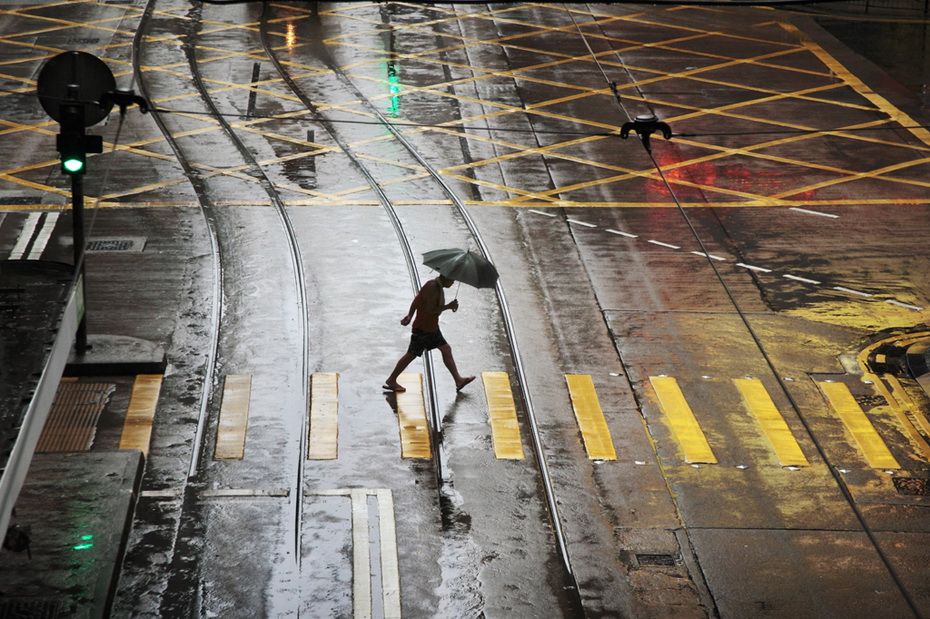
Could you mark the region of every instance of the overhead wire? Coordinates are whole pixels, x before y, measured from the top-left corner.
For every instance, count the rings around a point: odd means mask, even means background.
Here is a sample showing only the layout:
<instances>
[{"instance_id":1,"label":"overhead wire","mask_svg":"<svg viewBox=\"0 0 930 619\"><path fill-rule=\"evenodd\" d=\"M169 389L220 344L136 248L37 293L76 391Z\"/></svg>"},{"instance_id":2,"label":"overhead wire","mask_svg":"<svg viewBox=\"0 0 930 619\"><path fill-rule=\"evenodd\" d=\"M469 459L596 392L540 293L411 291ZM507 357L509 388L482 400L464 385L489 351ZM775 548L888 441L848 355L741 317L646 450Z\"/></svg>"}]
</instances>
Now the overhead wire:
<instances>
[{"instance_id":1,"label":"overhead wire","mask_svg":"<svg viewBox=\"0 0 930 619\"><path fill-rule=\"evenodd\" d=\"M287 122L325 122L336 124L380 126L380 122L375 120L327 119L317 116L306 116L307 110L303 109L287 110L270 115L252 114L245 112L225 112L215 113L211 111L160 107L149 102L150 111L166 114L191 115L212 117L235 118L250 120L271 120ZM925 129L930 131L930 124L903 125L866 127L840 127L820 129L783 129L707 132L673 132L672 137L691 138L766 135L820 135L840 132L847 133L862 133L878 131L892 131ZM457 125L437 123L395 122L394 126L426 129L538 134L576 136L585 137L606 137L617 135L619 129L598 132L549 129L538 129L496 126ZM631 118L623 102L623 97L616 87L616 83L607 79L612 93L627 117ZM25 92L8 90L0 88L0 93L23 96L36 97L35 91ZM599 68L606 78L603 65L594 58ZM649 107L648 100L633 99ZM883 120L890 123L896 120L889 117ZM95 101L82 101L86 103L98 103ZM52 100L57 99L53 97L43 97Z\"/></svg>"},{"instance_id":2,"label":"overhead wire","mask_svg":"<svg viewBox=\"0 0 930 619\"><path fill-rule=\"evenodd\" d=\"M654 155L648 141L648 136L641 136L641 142L645 151L674 202L678 211L701 250L715 276L772 374L776 377L779 387L793 408L799 420L841 491L860 525L915 617L921 616L916 604L859 508L847 484L835 466L831 465L825 449L815 434L810 424L801 413L801 407L781 379L777 367L765 347L760 337L739 304L730 287L720 272L703 240L677 196L661 165ZM621 54L616 53L622 67L627 68ZM577 27L580 37L585 38L584 32ZM643 93L633 79L635 89ZM602 69L605 79L610 80Z\"/></svg>"}]
</instances>

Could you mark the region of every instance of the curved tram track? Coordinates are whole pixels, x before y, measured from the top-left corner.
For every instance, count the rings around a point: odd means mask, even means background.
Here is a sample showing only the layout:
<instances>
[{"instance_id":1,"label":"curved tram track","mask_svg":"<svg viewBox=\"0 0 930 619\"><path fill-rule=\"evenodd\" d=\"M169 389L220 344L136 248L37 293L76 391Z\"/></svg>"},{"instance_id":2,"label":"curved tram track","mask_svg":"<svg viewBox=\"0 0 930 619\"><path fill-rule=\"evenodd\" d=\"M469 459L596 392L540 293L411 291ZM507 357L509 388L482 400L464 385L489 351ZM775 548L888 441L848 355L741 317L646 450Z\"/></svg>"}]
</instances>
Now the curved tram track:
<instances>
[{"instance_id":1,"label":"curved tram track","mask_svg":"<svg viewBox=\"0 0 930 619\"><path fill-rule=\"evenodd\" d=\"M202 535L204 526L198 493L203 487L202 469L206 431L211 415L218 415L219 405L215 390L220 381L217 368L222 365L220 339L225 327L220 303L227 292L224 288L224 254L219 237L221 215L198 166L185 152L169 129L156 106L150 107L155 121L194 189L208 233L213 265L213 285L210 315L210 342L203 377L203 385L196 432L193 442L188 473L184 483L182 504L174 540L168 586L169 593L162 602L161 611L185 613L188 592L196 592L195 599L201 598L196 566L200 559L197 539ZM268 195L285 235L288 255L292 270L299 317L297 336L301 343L300 371L303 412L309 410L309 321L304 269L296 234L281 197L259 163L219 111L202 77L196 53L201 26L201 3L196 3L190 12L191 20L182 46L197 93L256 179ZM149 0L142 15L133 40L133 71L142 96L149 101L153 100L142 69L143 41L150 27L157 0ZM300 510L304 458L300 456L297 460L297 477L293 480L294 532L293 552L299 568L301 543ZM306 453L307 415L301 413L300 454Z\"/></svg>"},{"instance_id":2,"label":"curved tram track","mask_svg":"<svg viewBox=\"0 0 930 619\"><path fill-rule=\"evenodd\" d=\"M571 562L558 508L558 502L547 464L531 394L528 387L511 313L503 286L498 279L495 292L517 380L517 384L523 403L532 443L561 564L568 582L573 610L577 615L584 615L580 592ZM449 199L484 258L493 263L488 246L462 200L439 173L384 114L364 95L335 61L323 45L323 28L318 12L314 11L311 18L311 50L339 80L379 121L426 171ZM390 217L402 246L415 288L419 289L419 282L408 238L392 204L371 173L338 135L332 124L325 119L290 75L278 57L268 39L268 4L263 4L261 27L262 46L280 75L292 91L315 116L369 182ZM436 400L433 368L430 362L427 367L430 396L430 407L433 430L438 453L437 472L441 482L445 480L441 460L442 430Z\"/></svg>"},{"instance_id":3,"label":"curved tram track","mask_svg":"<svg viewBox=\"0 0 930 619\"><path fill-rule=\"evenodd\" d=\"M213 257L214 295L211 313L211 339L197 428L184 495L184 502L172 566L170 590L197 590L197 585L189 580L196 577L196 552L178 552L187 537L200 529L196 491L206 427L211 410L219 408L213 396L218 380L216 369L220 361L220 334L224 331L219 301L223 296L223 255L218 238L218 214L213 199L197 168L181 147L155 108L153 116L195 190L208 231ZM218 109L202 77L196 54L201 22L202 4L197 3L190 12L191 18L183 48L197 93L264 189L276 211L285 233L297 292L302 348L302 392L306 411L309 398L309 348L306 282L300 250L295 231L279 193L261 166ZM498 281L495 291L515 373L517 386L523 403L550 522L574 614L583 615L584 611L562 528L555 492L550 476L531 395L529 391L510 310L502 283ZM264 3L260 27L262 47L282 79L320 123L370 185L390 219L402 249L413 291L418 290L421 284L409 239L391 201L377 182L371 171L351 150L330 121L326 119L293 79L269 43L268 22L269 7ZM451 202L482 255L491 262L490 250L461 199L436 170L356 86L321 45L314 45L313 50L346 88L350 90L425 170ZM431 422L436 471L442 501L442 488L448 481L433 362L429 357L424 364L428 394L427 407ZM303 414L294 504L295 556L299 568L303 468L306 449L307 419ZM142 44L157 0L150 0L136 32L133 48L133 64L142 96L152 100L140 66ZM315 15L312 28L318 34L323 27Z\"/></svg>"}]
</instances>

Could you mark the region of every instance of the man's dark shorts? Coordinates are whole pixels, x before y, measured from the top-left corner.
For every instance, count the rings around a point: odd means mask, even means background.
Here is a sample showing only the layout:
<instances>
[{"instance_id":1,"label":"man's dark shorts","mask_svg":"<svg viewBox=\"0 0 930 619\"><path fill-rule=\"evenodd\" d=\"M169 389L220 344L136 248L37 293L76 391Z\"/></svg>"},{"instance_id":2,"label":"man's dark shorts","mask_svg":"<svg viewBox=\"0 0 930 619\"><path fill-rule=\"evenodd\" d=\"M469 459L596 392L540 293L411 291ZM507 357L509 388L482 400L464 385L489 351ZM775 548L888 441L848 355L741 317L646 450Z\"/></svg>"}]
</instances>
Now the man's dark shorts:
<instances>
[{"instance_id":1,"label":"man's dark shorts","mask_svg":"<svg viewBox=\"0 0 930 619\"><path fill-rule=\"evenodd\" d=\"M431 350L443 346L447 344L440 330L430 332L413 329L407 353L419 357L426 350Z\"/></svg>"}]
</instances>

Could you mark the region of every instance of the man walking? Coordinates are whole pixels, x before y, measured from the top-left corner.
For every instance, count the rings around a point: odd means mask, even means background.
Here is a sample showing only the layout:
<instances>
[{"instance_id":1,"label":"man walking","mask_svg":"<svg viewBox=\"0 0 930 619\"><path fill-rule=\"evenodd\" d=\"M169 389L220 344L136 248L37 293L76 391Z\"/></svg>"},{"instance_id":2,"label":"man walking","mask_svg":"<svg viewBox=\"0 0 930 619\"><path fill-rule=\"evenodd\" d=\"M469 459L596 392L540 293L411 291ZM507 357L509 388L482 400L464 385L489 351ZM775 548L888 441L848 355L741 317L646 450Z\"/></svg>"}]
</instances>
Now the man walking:
<instances>
[{"instance_id":1,"label":"man walking","mask_svg":"<svg viewBox=\"0 0 930 619\"><path fill-rule=\"evenodd\" d=\"M450 346L445 340L439 328L439 315L446 310L458 311L457 299L445 305L443 289L451 286L455 281L440 274L438 277L425 283L413 300L406 316L400 321L405 327L413 320L411 339L407 352L399 359L393 371L383 386L384 390L394 392L404 392L405 388L397 383L397 378L412 361L426 350L439 349L444 363L455 381L457 392L475 379L474 376L461 376L457 369Z\"/></svg>"}]
</instances>

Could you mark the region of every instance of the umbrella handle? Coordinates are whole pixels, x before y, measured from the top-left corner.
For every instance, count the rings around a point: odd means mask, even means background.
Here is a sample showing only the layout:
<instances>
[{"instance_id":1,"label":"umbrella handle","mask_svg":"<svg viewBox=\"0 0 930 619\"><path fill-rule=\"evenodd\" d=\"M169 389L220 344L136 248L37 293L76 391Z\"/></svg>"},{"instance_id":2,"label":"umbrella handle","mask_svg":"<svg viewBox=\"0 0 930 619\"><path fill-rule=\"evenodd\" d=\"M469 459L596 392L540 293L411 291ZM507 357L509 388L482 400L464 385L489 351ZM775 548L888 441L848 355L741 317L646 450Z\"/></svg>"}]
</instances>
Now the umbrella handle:
<instances>
[{"instance_id":1,"label":"umbrella handle","mask_svg":"<svg viewBox=\"0 0 930 619\"><path fill-rule=\"evenodd\" d=\"M457 300L457 297L459 289L461 285L461 282L459 281L458 280L454 298L453 300Z\"/></svg>"}]
</instances>

